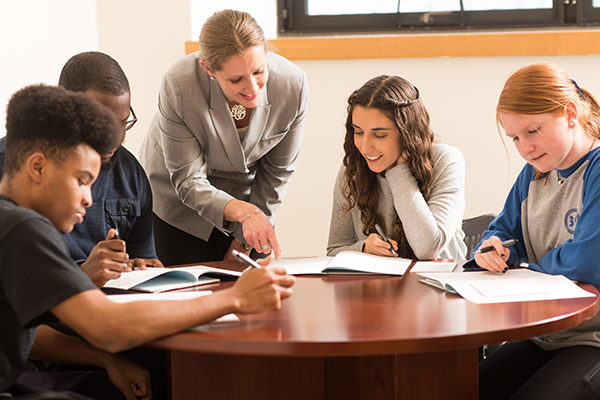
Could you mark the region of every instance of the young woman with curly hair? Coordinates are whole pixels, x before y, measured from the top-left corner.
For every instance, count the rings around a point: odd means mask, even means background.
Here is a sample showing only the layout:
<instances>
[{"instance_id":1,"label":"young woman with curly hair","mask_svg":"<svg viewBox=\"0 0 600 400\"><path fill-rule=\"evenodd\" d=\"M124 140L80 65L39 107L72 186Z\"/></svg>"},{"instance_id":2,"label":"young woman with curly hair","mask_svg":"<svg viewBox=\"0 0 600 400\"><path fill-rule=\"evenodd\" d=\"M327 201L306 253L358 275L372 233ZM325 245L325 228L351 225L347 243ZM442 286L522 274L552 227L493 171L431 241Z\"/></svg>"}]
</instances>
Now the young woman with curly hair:
<instances>
[{"instance_id":1,"label":"young woman with curly hair","mask_svg":"<svg viewBox=\"0 0 600 400\"><path fill-rule=\"evenodd\" d=\"M464 180L465 168L463 156L456 147L435 143L435 136L429 125L429 116L416 87L399 76L378 76L368 81L349 96L344 145L345 155L336 181L327 255L334 255L343 250L361 251L378 255L422 259L447 258L464 259L466 251L461 226L465 204L464 193ZM390 240L389 244L376 232L376 223L386 232Z\"/></svg>"}]
</instances>

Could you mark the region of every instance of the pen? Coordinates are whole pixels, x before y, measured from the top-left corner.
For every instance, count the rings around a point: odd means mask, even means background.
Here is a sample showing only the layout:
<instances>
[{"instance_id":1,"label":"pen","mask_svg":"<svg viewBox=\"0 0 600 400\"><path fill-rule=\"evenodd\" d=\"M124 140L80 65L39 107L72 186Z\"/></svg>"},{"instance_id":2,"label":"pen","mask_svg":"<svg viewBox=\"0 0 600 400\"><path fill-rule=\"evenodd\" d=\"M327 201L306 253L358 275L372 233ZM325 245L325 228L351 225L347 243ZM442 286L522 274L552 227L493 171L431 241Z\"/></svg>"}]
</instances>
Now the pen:
<instances>
[{"instance_id":1,"label":"pen","mask_svg":"<svg viewBox=\"0 0 600 400\"><path fill-rule=\"evenodd\" d=\"M481 253L485 253L493 250L495 248L492 246L486 246L479 249L474 253L476 254ZM501 243L503 247L508 247L512 246L517 243L517 240L515 239L512 239L504 241Z\"/></svg>"},{"instance_id":2,"label":"pen","mask_svg":"<svg viewBox=\"0 0 600 400\"><path fill-rule=\"evenodd\" d=\"M232 250L232 253L237 260L242 263L249 266L260 269L263 268L258 263L243 253L240 253L240 252L236 250Z\"/></svg>"},{"instance_id":3,"label":"pen","mask_svg":"<svg viewBox=\"0 0 600 400\"><path fill-rule=\"evenodd\" d=\"M118 226L114 228L115 232L114 235L112 239L115 240L119 240L120 238ZM137 267L133 267L132 270L133 271L139 270L141 269Z\"/></svg>"},{"instance_id":4,"label":"pen","mask_svg":"<svg viewBox=\"0 0 600 400\"><path fill-rule=\"evenodd\" d=\"M375 224L375 228L377 232L381 237L381 238L389 244L390 244L390 250L394 256L396 253L391 242L379 224Z\"/></svg>"}]
</instances>

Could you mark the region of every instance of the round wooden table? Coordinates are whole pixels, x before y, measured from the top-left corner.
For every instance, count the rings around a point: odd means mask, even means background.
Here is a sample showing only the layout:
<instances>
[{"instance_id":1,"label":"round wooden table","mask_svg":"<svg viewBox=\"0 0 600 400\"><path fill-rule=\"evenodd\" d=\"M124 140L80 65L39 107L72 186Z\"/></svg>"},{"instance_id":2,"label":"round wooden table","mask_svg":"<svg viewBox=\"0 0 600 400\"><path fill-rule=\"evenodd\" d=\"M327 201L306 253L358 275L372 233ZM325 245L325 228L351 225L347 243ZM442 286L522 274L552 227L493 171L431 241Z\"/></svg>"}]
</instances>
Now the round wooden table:
<instances>
[{"instance_id":1,"label":"round wooden table","mask_svg":"<svg viewBox=\"0 0 600 400\"><path fill-rule=\"evenodd\" d=\"M282 310L241 317L238 323L206 325L201 332L187 331L155 341L150 346L171 350L171 377L173 400L198 398L217 399L476 399L478 395L478 349L482 344L522 339L572 327L592 317L598 310L598 292L592 285L581 286L597 296L593 298L490 304L482 305L471 303L458 296L441 291L419 282L417 274L409 273L403 277L360 277L352 276L298 277L292 297L284 301Z\"/></svg>"}]
</instances>

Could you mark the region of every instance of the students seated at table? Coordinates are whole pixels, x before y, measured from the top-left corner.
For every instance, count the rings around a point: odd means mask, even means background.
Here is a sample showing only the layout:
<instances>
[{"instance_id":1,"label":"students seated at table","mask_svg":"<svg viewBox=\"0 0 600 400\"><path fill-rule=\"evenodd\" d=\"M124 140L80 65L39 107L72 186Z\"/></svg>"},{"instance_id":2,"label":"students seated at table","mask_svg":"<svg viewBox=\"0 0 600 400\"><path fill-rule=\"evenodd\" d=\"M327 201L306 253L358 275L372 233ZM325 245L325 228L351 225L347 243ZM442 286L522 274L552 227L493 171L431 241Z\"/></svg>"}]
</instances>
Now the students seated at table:
<instances>
[{"instance_id":1,"label":"students seated at table","mask_svg":"<svg viewBox=\"0 0 600 400\"><path fill-rule=\"evenodd\" d=\"M573 280L600 286L600 270L597 265L600 246L600 139L600 106L591 93L581 88L558 65L539 63L520 68L506 81L497 105L497 123L500 129L514 144L521 157L527 162L510 191L502 211L485 232L480 246L494 246L494 251L476 254L474 260L478 266L491 271L505 271L510 266L527 263L530 269L551 274L561 274ZM480 399L596 399L600 397L600 374L596 373L600 365L600 319L597 315L590 320L573 328L536 338L502 345L480 363ZM517 244L505 249L500 241L517 238Z\"/></svg>"},{"instance_id":2,"label":"students seated at table","mask_svg":"<svg viewBox=\"0 0 600 400\"><path fill-rule=\"evenodd\" d=\"M418 89L405 79L397 76L379 76L370 80L349 96L343 162L336 179L327 253L332 256L343 250L361 251L378 255L423 259L447 258L464 259L466 251L461 226L465 206L464 189L465 165L463 157L459 150L452 146L435 142L435 136L429 125L429 115L421 99ZM375 231L377 223L389 238L389 244Z\"/></svg>"},{"instance_id":3,"label":"students seated at table","mask_svg":"<svg viewBox=\"0 0 600 400\"><path fill-rule=\"evenodd\" d=\"M54 375L23 373L27 357L79 364L91 363L108 369L110 380L129 398L150 398L148 379L145 371L110 353L133 347L214 319L226 313L250 313L280 308L282 300L290 296L294 278L286 275L284 270L272 268L246 270L232 287L194 300L139 302L120 304L110 301L72 260L60 233L69 233L75 224L82 222L88 207L92 204L91 187L100 171L101 157L117 147L121 128L110 111L84 94L71 92L58 87L38 85L25 88L13 95L7 107L5 173L0 183L0 317L2 328L0 343L0 392L22 393L28 390L59 390L63 388ZM77 332L84 340L62 334L43 324L57 319ZM90 397L115 399L114 393L102 396L89 392ZM102 389L109 390L112 386L101 385ZM71 389L78 382L71 380Z\"/></svg>"},{"instance_id":4,"label":"students seated at table","mask_svg":"<svg viewBox=\"0 0 600 400\"><path fill-rule=\"evenodd\" d=\"M92 187L93 206L88 209L85 220L74 228L72 232L64 236L72 258L90 277L98 287L102 287L108 280L117 278L128 268L162 267L162 263L157 259L154 242L152 220L152 197L150 185L143 169L133 154L122 146L126 133L135 123L137 119L130 104L131 95L128 79L119 64L108 55L98 52L85 52L73 56L64 66L60 74L59 85L69 90L84 93L110 109L120 125L116 146L102 155L102 168L97 180ZM2 173L5 148L5 137L0 142L0 178ZM108 234L111 228L117 228L120 240L112 240Z\"/></svg>"}]
</instances>

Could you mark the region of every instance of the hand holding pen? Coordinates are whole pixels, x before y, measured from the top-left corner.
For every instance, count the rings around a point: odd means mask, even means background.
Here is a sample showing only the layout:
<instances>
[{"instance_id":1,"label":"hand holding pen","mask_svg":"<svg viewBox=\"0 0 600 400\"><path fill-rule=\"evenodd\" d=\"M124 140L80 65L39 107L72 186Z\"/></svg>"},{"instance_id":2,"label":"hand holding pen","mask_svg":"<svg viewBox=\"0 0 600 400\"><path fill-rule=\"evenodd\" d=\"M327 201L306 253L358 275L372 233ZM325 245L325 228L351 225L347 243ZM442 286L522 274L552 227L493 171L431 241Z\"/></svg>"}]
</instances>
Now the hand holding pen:
<instances>
[{"instance_id":1,"label":"hand holding pen","mask_svg":"<svg viewBox=\"0 0 600 400\"><path fill-rule=\"evenodd\" d=\"M516 244L517 240L513 239L502 241L496 236L493 236L483 242L481 247L473 254L477 265L487 270L505 273L509 268L506 262L509 258L510 254L510 247Z\"/></svg>"},{"instance_id":2,"label":"hand holding pen","mask_svg":"<svg viewBox=\"0 0 600 400\"><path fill-rule=\"evenodd\" d=\"M240 262L245 265L250 266L254 268L260 269L262 268L260 264L253 260L248 256L247 255L236 250L232 250L232 253L235 258Z\"/></svg>"},{"instance_id":3,"label":"hand holding pen","mask_svg":"<svg viewBox=\"0 0 600 400\"><path fill-rule=\"evenodd\" d=\"M375 224L375 228L378 234L381 236L382 240L388 243L390 247L389 248L390 252L395 256L397 256L397 254L394 249L394 246L383 230L379 224Z\"/></svg>"},{"instance_id":4,"label":"hand holding pen","mask_svg":"<svg viewBox=\"0 0 600 400\"><path fill-rule=\"evenodd\" d=\"M245 265L252 266L243 272L232 287L224 291L229 291L230 295L228 297L233 299L237 307L236 313L246 314L268 310L281 308L281 301L292 295L292 287L295 282L295 278L287 274L284 268L280 267L266 267L271 258L262 259L260 264L249 257L245 254L236 250L232 250L232 253L236 259Z\"/></svg>"},{"instance_id":5,"label":"hand holding pen","mask_svg":"<svg viewBox=\"0 0 600 400\"><path fill-rule=\"evenodd\" d=\"M92 249L88 257L84 262L80 264L81 269L87 274L95 285L101 288L108 280L120 277L121 273L129 270L127 263L129 259L126 249L125 241L115 238L117 232L113 227L107 234L106 239L96 244Z\"/></svg>"},{"instance_id":6,"label":"hand holding pen","mask_svg":"<svg viewBox=\"0 0 600 400\"><path fill-rule=\"evenodd\" d=\"M134 258L127 260L127 271L145 270L149 267L160 268L164 268L164 266L160 260L156 258ZM108 240L121 240L118 227L111 229L113 233L111 239L110 236L111 235L110 230L107 239Z\"/></svg>"},{"instance_id":7,"label":"hand holding pen","mask_svg":"<svg viewBox=\"0 0 600 400\"><path fill-rule=\"evenodd\" d=\"M127 272L135 270L145 270L146 268L145 264L141 263L136 263L134 259L133 261L131 259L127 261L127 270L124 272ZM116 227L110 230L114 232L113 233L112 240L121 240L118 227ZM110 235L110 231L108 235L109 237Z\"/></svg>"},{"instance_id":8,"label":"hand holding pen","mask_svg":"<svg viewBox=\"0 0 600 400\"><path fill-rule=\"evenodd\" d=\"M377 223L375 226L377 233L373 233L368 236L364 243L362 252L383 256L392 256L397 257L396 248L397 250L397 243L393 240L387 237L387 236L381 227Z\"/></svg>"}]
</instances>

